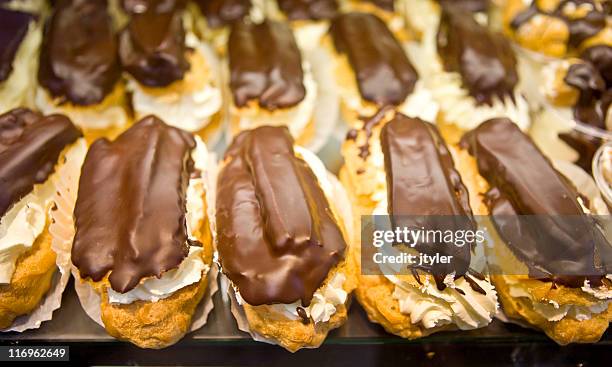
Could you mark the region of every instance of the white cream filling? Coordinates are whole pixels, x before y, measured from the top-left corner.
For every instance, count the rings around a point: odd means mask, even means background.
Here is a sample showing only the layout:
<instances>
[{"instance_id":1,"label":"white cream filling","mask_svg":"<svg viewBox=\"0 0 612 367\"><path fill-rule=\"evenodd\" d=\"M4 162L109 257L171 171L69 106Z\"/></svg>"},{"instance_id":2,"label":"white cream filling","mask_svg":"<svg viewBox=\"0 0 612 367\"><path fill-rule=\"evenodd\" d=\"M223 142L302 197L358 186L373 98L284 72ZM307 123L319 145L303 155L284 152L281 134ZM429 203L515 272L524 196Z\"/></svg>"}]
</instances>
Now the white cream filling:
<instances>
[{"instance_id":1,"label":"white cream filling","mask_svg":"<svg viewBox=\"0 0 612 367\"><path fill-rule=\"evenodd\" d=\"M13 0L1 5L0 6L10 9L22 11L36 14L40 13L44 9L45 9L47 5L45 0Z\"/></svg>"},{"instance_id":2,"label":"white cream filling","mask_svg":"<svg viewBox=\"0 0 612 367\"><path fill-rule=\"evenodd\" d=\"M317 98L317 85L314 79L310 65L307 61L303 61L302 65L303 71L303 82L305 89L305 94L304 99L295 106L288 108L278 109L274 111L266 111L266 113L261 113L263 109L260 107L250 109L248 108L238 108L234 105L231 106L232 110L232 115L239 116L239 126L240 130L252 129L262 125L280 126L284 125L288 127L293 136L298 137L302 134L313 117L314 110Z\"/></svg>"},{"instance_id":3,"label":"white cream filling","mask_svg":"<svg viewBox=\"0 0 612 367\"><path fill-rule=\"evenodd\" d=\"M599 314L607 310L609 305L612 300L612 289L608 289L603 287L599 288L591 288L587 280L582 288L583 291L592 295L601 300L592 304L591 306L585 306L570 304L560 305L556 302L552 300L545 302L536 301L531 294L527 292L524 288L520 287L517 279L513 277L504 277L505 282L509 285L509 295L516 298L526 298L530 300L534 311L549 321L554 322L567 318L574 319L578 321L583 321L591 319L594 315ZM610 275L607 276L610 280Z\"/></svg>"},{"instance_id":4,"label":"white cream filling","mask_svg":"<svg viewBox=\"0 0 612 367\"><path fill-rule=\"evenodd\" d=\"M328 30L329 26L329 22L322 20L320 21L313 21L303 24L296 25L292 27L296 42L301 50L306 51L306 52L314 49L318 47L322 38Z\"/></svg>"},{"instance_id":5,"label":"white cream filling","mask_svg":"<svg viewBox=\"0 0 612 367\"><path fill-rule=\"evenodd\" d=\"M13 69L7 79L0 83L0 112L4 112L17 107L24 106L30 106L32 103L34 86L36 85L36 75L38 64L38 51L41 40L41 32L35 21L32 21L29 26L28 31L17 51L12 65Z\"/></svg>"},{"instance_id":6,"label":"white cream filling","mask_svg":"<svg viewBox=\"0 0 612 367\"><path fill-rule=\"evenodd\" d=\"M33 190L12 206L0 219L0 284L10 284L19 256L31 248L37 239L44 231L49 211L52 206L55 192L55 185L56 177L61 168L56 167L55 171L50 175L44 183L34 185ZM66 152L67 159L82 160L86 152L85 143L82 139Z\"/></svg>"},{"instance_id":7,"label":"white cream filling","mask_svg":"<svg viewBox=\"0 0 612 367\"><path fill-rule=\"evenodd\" d=\"M205 264L202 257L202 247L190 246L188 255L177 268L166 272L159 278L149 278L145 280L135 288L125 293L119 293L108 287L109 303L128 304L139 300L153 302L169 297L175 292L185 287L200 281L202 275L207 273L210 269L209 265ZM196 146L191 155L194 162L194 167L202 172L201 177L190 178L186 194L186 218L188 234L190 239L197 240L196 234L199 228L197 227L205 218L205 206L204 199L206 187L206 173L208 158L208 154L205 143L195 135Z\"/></svg>"},{"instance_id":8,"label":"white cream filling","mask_svg":"<svg viewBox=\"0 0 612 367\"><path fill-rule=\"evenodd\" d=\"M463 88L461 74L454 72L446 72L437 53L435 37L430 36L420 45L413 43L408 45L411 54L421 62L415 64L421 76L425 81L426 87L431 91L433 98L438 104L446 122L454 124L464 130L469 130L492 118L504 117L508 118L518 125L523 131L530 127L529 105L520 92L520 88L515 87L513 98L506 96L502 100L497 97L492 97L492 104L478 104L475 98L470 95L468 90Z\"/></svg>"},{"instance_id":9,"label":"white cream filling","mask_svg":"<svg viewBox=\"0 0 612 367\"><path fill-rule=\"evenodd\" d=\"M273 310L289 319L294 320L302 319L298 313L297 309L301 307L305 312L315 323L328 322L332 316L336 313L338 306L345 304L348 294L343 288L346 278L345 274L338 272L333 277L325 286L319 288L314 294L309 306L303 307L300 301L289 304L281 304L267 305ZM328 173L324 165L321 161L315 154L304 148L297 146L293 146L297 156L301 157L309 166L317 178L322 189L328 199L332 201L333 195L333 186L328 177ZM236 299L240 305L247 304L234 286L234 291L236 295Z\"/></svg>"},{"instance_id":10,"label":"white cream filling","mask_svg":"<svg viewBox=\"0 0 612 367\"><path fill-rule=\"evenodd\" d=\"M78 126L86 130L99 129L105 129L113 127L122 127L126 125L128 121L128 117L126 112L122 105L106 106L103 109L101 105L82 106L78 106L68 103L65 109L62 104L57 104L49 93L43 87L39 86L36 89L35 100L35 104L38 109L45 114L50 114L59 113L67 116ZM115 91L105 97L109 98ZM100 104L105 104L103 100Z\"/></svg>"},{"instance_id":11,"label":"white cream filling","mask_svg":"<svg viewBox=\"0 0 612 367\"><path fill-rule=\"evenodd\" d=\"M395 285L393 297L398 301L401 313L409 315L413 324L421 323L425 328L432 328L452 324L463 330L469 330L484 327L491 322L499 307L497 295L492 284L487 280L481 280L469 275L486 293L486 295L476 292L463 277L454 280L454 273L446 276L444 282L447 287L442 291L438 290L436 283L430 275L420 277L422 285L416 285L403 281L392 273L400 269L381 269L383 275ZM378 203L372 215L388 215L386 198L382 198ZM461 290L464 294L460 293L457 289Z\"/></svg>"},{"instance_id":12,"label":"white cream filling","mask_svg":"<svg viewBox=\"0 0 612 367\"><path fill-rule=\"evenodd\" d=\"M135 79L128 77L127 87L132 93L132 103L137 117L141 118L147 115L156 115L170 125L192 132L200 131L211 122L211 118L222 108L222 92L218 84L210 83L201 85L199 89L191 93L180 94L173 92L161 94L153 94L147 93L147 88L143 88ZM211 69L210 73L214 76L215 72L210 63L211 54L205 51L193 33L188 33L186 37L186 45L192 48L206 59Z\"/></svg>"}]
</instances>

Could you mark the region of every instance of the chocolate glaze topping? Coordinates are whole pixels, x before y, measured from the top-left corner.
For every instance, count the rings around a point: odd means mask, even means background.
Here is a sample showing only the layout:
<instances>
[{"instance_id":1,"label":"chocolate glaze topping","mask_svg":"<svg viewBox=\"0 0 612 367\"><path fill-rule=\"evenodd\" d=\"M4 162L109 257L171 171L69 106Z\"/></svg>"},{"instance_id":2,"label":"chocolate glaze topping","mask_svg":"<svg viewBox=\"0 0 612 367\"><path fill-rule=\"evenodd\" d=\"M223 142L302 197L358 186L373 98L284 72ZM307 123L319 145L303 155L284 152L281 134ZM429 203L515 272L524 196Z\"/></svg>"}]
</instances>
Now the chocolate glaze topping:
<instances>
[{"instance_id":1,"label":"chocolate glaze topping","mask_svg":"<svg viewBox=\"0 0 612 367\"><path fill-rule=\"evenodd\" d=\"M186 58L185 32L182 21L182 8L174 1L174 7L166 6L151 7L142 12L133 14L127 27L120 35L120 55L123 66L137 81L144 85L152 87L163 87L183 78L184 74L189 68L189 64Z\"/></svg>"},{"instance_id":2,"label":"chocolate glaze topping","mask_svg":"<svg viewBox=\"0 0 612 367\"><path fill-rule=\"evenodd\" d=\"M12 72L14 59L19 48L28 31L30 23L34 20L34 16L28 13L0 8L0 82L5 81Z\"/></svg>"},{"instance_id":3,"label":"chocolate glaze topping","mask_svg":"<svg viewBox=\"0 0 612 367\"><path fill-rule=\"evenodd\" d=\"M374 15L365 13L352 12L339 15L333 20L330 30L336 50L340 53L345 53L355 73L358 85L362 98L381 106L388 104L400 105L413 90L418 78L418 74L408 59L402 47L382 20Z\"/></svg>"},{"instance_id":4,"label":"chocolate glaze topping","mask_svg":"<svg viewBox=\"0 0 612 367\"><path fill-rule=\"evenodd\" d=\"M594 36L606 27L606 14L607 10L594 0L562 0L553 11L548 13L538 7L537 1L533 1L529 7L517 15L510 24L512 28L516 29L528 22L536 15L541 14L555 17L564 21L567 25L569 33L568 45L574 48L578 48L582 42L589 38ZM564 14L563 9L569 4L574 4L576 7L582 4L591 4L593 9L583 17L573 19Z\"/></svg>"},{"instance_id":5,"label":"chocolate glaze topping","mask_svg":"<svg viewBox=\"0 0 612 367\"><path fill-rule=\"evenodd\" d=\"M595 286L600 285L604 272L596 261L602 254L596 255L598 249L603 249L610 246L596 226L595 222L585 215L578 201L579 195L575 188L567 179L554 169L550 162L539 150L529 137L508 119L500 118L486 121L463 137L460 145L476 158L480 173L488 182L491 187L485 196L485 202L489 209L498 232L516 256L529 267L529 276L573 287L581 287L587 278ZM519 216L531 216L526 219Z\"/></svg>"},{"instance_id":6,"label":"chocolate glaze topping","mask_svg":"<svg viewBox=\"0 0 612 367\"><path fill-rule=\"evenodd\" d=\"M381 143L385 161L385 170L387 178L388 212L390 214L393 227L420 229L461 230L476 230L476 225L469 203L468 192L455 168L451 154L435 126L417 118L409 118L399 113L381 129ZM456 278L464 276L469 269L471 245L458 246L453 243L428 243L423 241L415 246L418 251L431 255L438 253L453 256L450 264L437 263L430 267L422 268L433 275L440 290L445 289L444 280L446 275L456 271Z\"/></svg>"},{"instance_id":7,"label":"chocolate glaze topping","mask_svg":"<svg viewBox=\"0 0 612 367\"><path fill-rule=\"evenodd\" d=\"M120 76L121 70L119 62L117 37L113 32L111 19L107 11L107 2L103 0L59 0L50 19L46 23L41 51L38 77L40 84L48 90L53 97L60 98L78 105L91 105L101 102L107 94L111 92Z\"/></svg>"},{"instance_id":8,"label":"chocolate glaze topping","mask_svg":"<svg viewBox=\"0 0 612 367\"><path fill-rule=\"evenodd\" d=\"M217 211L218 248L223 271L238 289L243 299L251 305L273 304L277 303L288 304L301 300L303 306L309 305L315 291L319 288L331 269L343 258L346 245L343 235L316 177L306 162L296 156L293 148L294 142L287 128L264 126L239 134L234 140L225 155L225 165L218 176Z\"/></svg>"},{"instance_id":9,"label":"chocolate glaze topping","mask_svg":"<svg viewBox=\"0 0 612 367\"><path fill-rule=\"evenodd\" d=\"M228 25L236 21L244 19L248 14L252 5L250 0L194 0L205 16L209 27L213 28L217 28Z\"/></svg>"},{"instance_id":10,"label":"chocolate glaze topping","mask_svg":"<svg viewBox=\"0 0 612 367\"><path fill-rule=\"evenodd\" d=\"M161 277L164 272L178 267L188 253L186 218L186 190L193 167L190 153L195 147L195 140L189 133L167 125L153 115L144 118L121 135L113 142L102 138L93 143L85 160L79 185L78 196L74 212L76 232L72 250L72 261L79 270L82 278L90 278L94 281L100 281L110 272L109 281L113 290L124 293L136 287L145 277Z\"/></svg>"},{"instance_id":11,"label":"chocolate glaze topping","mask_svg":"<svg viewBox=\"0 0 612 367\"><path fill-rule=\"evenodd\" d=\"M230 74L230 85L235 105L243 108L250 100L257 100L260 106L268 110L291 107L296 105L304 99L306 91L303 82L302 58L291 29L287 24L274 21L266 21L259 24L243 22L234 22L228 42Z\"/></svg>"},{"instance_id":12,"label":"chocolate glaze topping","mask_svg":"<svg viewBox=\"0 0 612 367\"><path fill-rule=\"evenodd\" d=\"M23 108L17 108L0 115L0 218L17 202L33 190L34 185L44 183L54 171L60 155L64 148L82 136L80 131L76 128L68 118L62 115L52 115L44 117L36 112Z\"/></svg>"},{"instance_id":13,"label":"chocolate glaze topping","mask_svg":"<svg viewBox=\"0 0 612 367\"><path fill-rule=\"evenodd\" d=\"M338 13L338 5L336 0L277 0L278 5L279 7L289 20L319 20L332 18Z\"/></svg>"},{"instance_id":14,"label":"chocolate glaze topping","mask_svg":"<svg viewBox=\"0 0 612 367\"><path fill-rule=\"evenodd\" d=\"M491 105L495 96L503 101L505 96L514 97L514 89L518 81L518 74L516 68L516 59L509 43L501 34L491 32L485 27L477 23L469 13L457 7L443 7L437 38L438 52L447 71L460 73L464 86L479 104L485 103Z\"/></svg>"}]
</instances>

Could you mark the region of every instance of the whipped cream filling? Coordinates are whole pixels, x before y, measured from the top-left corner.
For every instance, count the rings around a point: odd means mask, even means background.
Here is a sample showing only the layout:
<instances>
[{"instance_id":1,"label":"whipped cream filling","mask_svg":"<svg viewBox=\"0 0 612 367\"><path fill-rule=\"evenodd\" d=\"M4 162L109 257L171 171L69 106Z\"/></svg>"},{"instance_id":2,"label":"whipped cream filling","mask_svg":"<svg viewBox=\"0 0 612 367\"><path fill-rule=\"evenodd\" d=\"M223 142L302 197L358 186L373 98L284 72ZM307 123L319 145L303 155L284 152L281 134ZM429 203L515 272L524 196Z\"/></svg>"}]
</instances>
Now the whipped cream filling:
<instances>
[{"instance_id":1,"label":"whipped cream filling","mask_svg":"<svg viewBox=\"0 0 612 367\"><path fill-rule=\"evenodd\" d=\"M497 294L492 284L487 280L481 280L469 275L487 294L484 295L475 291L463 277L454 280L455 273L448 274L443 281L446 287L443 291L439 290L432 276L428 274L420 277L422 285L409 283L392 274L401 270L397 269L382 269L386 265L381 264L381 271L384 276L395 285L392 297L399 302L400 312L406 315L410 315L411 322L415 324L419 323L426 328L434 328L452 324L462 330L467 330L480 328L489 324L499 308ZM372 215L388 215L387 206L387 199L383 198L378 203Z\"/></svg>"},{"instance_id":2,"label":"whipped cream filling","mask_svg":"<svg viewBox=\"0 0 612 367\"><path fill-rule=\"evenodd\" d=\"M86 130L92 130L105 129L113 127L122 127L126 125L128 121L127 113L122 105L109 105L107 100L110 98L117 98L116 95L123 92L119 82L115 88L103 101L96 105L86 106L78 106L70 103L58 104L48 92L43 87L39 86L36 89L34 105L44 114L50 114L59 113L67 116L78 126Z\"/></svg>"},{"instance_id":3,"label":"whipped cream filling","mask_svg":"<svg viewBox=\"0 0 612 367\"><path fill-rule=\"evenodd\" d=\"M491 105L477 103L476 99L470 95L468 90L462 87L462 78L459 73L445 71L437 53L435 40L430 36L422 46L413 43L408 46L411 53L418 59L423 61L415 64L427 87L431 91L433 98L438 104L446 122L454 124L464 130L471 130L490 118L507 117L519 126L523 131L530 127L529 105L520 92L519 88L515 88L513 98L506 96L502 99L494 97Z\"/></svg>"},{"instance_id":4,"label":"whipped cream filling","mask_svg":"<svg viewBox=\"0 0 612 367\"><path fill-rule=\"evenodd\" d=\"M0 219L0 284L10 284L12 276L15 270L17 260L24 253L31 248L37 239L43 232L47 223L47 216L52 206L56 189L55 183L58 175L64 166L60 166L47 179L44 183L34 185L33 190L12 206ZM73 158L77 160L82 160L86 153L86 146L84 140L80 139L67 150L64 157Z\"/></svg>"},{"instance_id":5,"label":"whipped cream filling","mask_svg":"<svg viewBox=\"0 0 612 367\"><path fill-rule=\"evenodd\" d=\"M397 108L398 111L410 117L417 117L427 121L434 122L437 116L439 108L438 104L435 100L433 95L427 88L423 80L418 80L412 93L408 95L404 101ZM341 97L344 102L351 111L357 111L360 115L371 116L378 112L379 107L362 99L356 84L351 86L347 85L339 84L338 87Z\"/></svg>"},{"instance_id":6,"label":"whipped cream filling","mask_svg":"<svg viewBox=\"0 0 612 367\"><path fill-rule=\"evenodd\" d=\"M612 300L612 290L604 287L596 288L591 288L588 281L585 281L584 285L581 289L599 299L598 301L589 306L570 304L560 305L553 300L535 300L533 296L522 287L520 286L520 282L514 277L504 277L505 282L509 285L509 293L512 297L529 299L535 312L549 321L554 322L569 318L579 321L583 321L591 319L594 315L599 314L607 310ZM611 275L607 275L608 279L612 279Z\"/></svg>"},{"instance_id":7,"label":"whipped cream filling","mask_svg":"<svg viewBox=\"0 0 612 367\"><path fill-rule=\"evenodd\" d=\"M159 278L154 277L146 279L133 289L125 293L119 293L108 287L108 298L110 303L121 304L128 304L138 301L156 302L171 296L175 292L185 287L198 282L210 269L209 265L204 263L202 256L203 248L196 246L190 246L188 255L177 268L167 271ZM196 235L199 229L199 225L205 220L205 207L206 177L208 157L208 152L204 143L199 137L195 135L196 147L191 153L195 169L201 172L201 175L190 178L186 194L186 218L188 235L190 240L198 240Z\"/></svg>"},{"instance_id":8,"label":"whipped cream filling","mask_svg":"<svg viewBox=\"0 0 612 367\"><path fill-rule=\"evenodd\" d=\"M0 111L4 112L17 107L24 106L30 106L32 103L34 86L36 85L36 74L38 62L38 49L40 45L42 36L39 28L35 22L31 22L28 28L28 31L17 51L12 65L13 69L10 75L7 79L0 83Z\"/></svg>"},{"instance_id":9,"label":"whipped cream filling","mask_svg":"<svg viewBox=\"0 0 612 367\"><path fill-rule=\"evenodd\" d=\"M289 108L277 109L273 111L267 111L258 106L251 108L238 108L234 105L231 106L232 111L232 115L239 117L239 126L240 130L252 129L263 125L280 126L284 125L288 127L291 133L295 137L299 137L304 131L309 123L313 118L314 110L318 95L316 82L315 82L310 63L304 60L302 64L303 72L303 82L305 89L305 94L304 99L295 106Z\"/></svg>"},{"instance_id":10,"label":"whipped cream filling","mask_svg":"<svg viewBox=\"0 0 612 367\"><path fill-rule=\"evenodd\" d=\"M298 309L303 309L307 316L311 318L315 323L328 322L333 315L337 312L337 307L346 303L349 294L342 288L346 280L346 275L338 271L326 284L318 289L314 294L309 307L303 307L300 301L289 304L276 304L267 306L276 312L291 320L301 320ZM294 150L297 156L301 157L311 168L328 200L332 201L334 197L333 185L328 177L328 173L324 165L321 161L315 154L304 148L299 146L294 146ZM233 287L238 304L243 305L247 304L241 296L237 288Z\"/></svg>"},{"instance_id":11,"label":"whipped cream filling","mask_svg":"<svg viewBox=\"0 0 612 367\"><path fill-rule=\"evenodd\" d=\"M301 50L308 51L312 50L318 47L322 38L326 33L329 27L329 22L325 21L314 21L303 24L301 22L296 25L292 26L296 42Z\"/></svg>"},{"instance_id":12,"label":"whipped cream filling","mask_svg":"<svg viewBox=\"0 0 612 367\"><path fill-rule=\"evenodd\" d=\"M222 92L218 83L213 80L200 86L196 91L181 94L171 91L167 93L158 93L152 94L147 92L148 88L144 88L134 79L129 77L127 83L127 89L132 92L132 103L137 117L143 117L149 114L156 115L170 125L192 132L200 131L211 122L212 117L222 109ZM194 71L195 73L208 72L214 77L217 73L210 62L213 57L212 52L207 52L193 33L187 33L186 38L186 45L202 56L208 63L209 71Z\"/></svg>"}]
</instances>

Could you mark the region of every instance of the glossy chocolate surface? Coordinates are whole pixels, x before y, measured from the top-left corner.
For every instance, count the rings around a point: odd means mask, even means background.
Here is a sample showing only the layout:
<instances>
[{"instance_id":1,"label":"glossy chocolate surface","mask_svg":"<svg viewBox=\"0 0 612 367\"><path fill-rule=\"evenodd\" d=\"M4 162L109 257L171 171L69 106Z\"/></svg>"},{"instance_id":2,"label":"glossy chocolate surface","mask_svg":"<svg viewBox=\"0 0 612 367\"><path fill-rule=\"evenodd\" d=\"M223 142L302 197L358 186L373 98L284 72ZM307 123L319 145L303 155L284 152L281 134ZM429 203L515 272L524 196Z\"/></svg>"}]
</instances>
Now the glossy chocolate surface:
<instances>
[{"instance_id":1,"label":"glossy chocolate surface","mask_svg":"<svg viewBox=\"0 0 612 367\"><path fill-rule=\"evenodd\" d=\"M112 142L102 138L92 144L83 165L76 205L74 210L76 233L72 250L72 262L79 269L80 277L100 281L110 272L109 281L113 290L124 293L134 288L145 278L162 276L164 272L178 267L188 253L188 238L186 224L186 193L189 177L193 170L191 152L195 147L195 140L191 134L167 125L157 118L149 115L137 123Z\"/></svg>"},{"instance_id":2,"label":"glossy chocolate surface","mask_svg":"<svg viewBox=\"0 0 612 367\"><path fill-rule=\"evenodd\" d=\"M320 20L333 18L338 13L338 4L336 0L276 0L279 8L289 20Z\"/></svg>"},{"instance_id":3,"label":"glossy chocolate surface","mask_svg":"<svg viewBox=\"0 0 612 367\"><path fill-rule=\"evenodd\" d=\"M13 69L13 63L18 50L28 31L30 23L34 20L34 16L28 13L0 8L0 83L8 79ZM20 62L25 62L25 59Z\"/></svg>"},{"instance_id":4,"label":"glossy chocolate surface","mask_svg":"<svg viewBox=\"0 0 612 367\"><path fill-rule=\"evenodd\" d=\"M244 300L251 305L273 304L277 303L288 304L301 300L303 306L309 305L314 293L321 285L332 268L343 258L346 245L342 232L333 214L329 203L314 174L306 162L296 156L293 148L294 142L287 128L264 126L238 134L226 153L224 163L217 180L217 212L218 250L223 271L237 288Z\"/></svg>"},{"instance_id":5,"label":"glossy chocolate surface","mask_svg":"<svg viewBox=\"0 0 612 367\"><path fill-rule=\"evenodd\" d=\"M509 43L501 34L492 32L485 27L477 23L469 13L456 7L445 7L442 12L437 38L438 53L446 71L460 73L463 85L476 100L480 104L492 104L494 96L503 101L507 96L513 99L514 89L518 81L518 74L516 68L516 58Z\"/></svg>"},{"instance_id":6,"label":"glossy chocolate surface","mask_svg":"<svg viewBox=\"0 0 612 367\"><path fill-rule=\"evenodd\" d=\"M111 18L107 11L107 2L103 0L59 0L55 6L53 13L46 23L41 51L38 78L39 82L54 98L58 98L62 102L66 101L79 105L91 105L99 103L111 92L120 77L121 71L118 54L118 42L113 30Z\"/></svg>"},{"instance_id":7,"label":"glossy chocolate surface","mask_svg":"<svg viewBox=\"0 0 612 367\"><path fill-rule=\"evenodd\" d=\"M206 17L208 26L212 28L217 28L231 24L234 22L244 19L250 12L252 5L251 0L194 0Z\"/></svg>"},{"instance_id":8,"label":"glossy chocolate surface","mask_svg":"<svg viewBox=\"0 0 612 367\"><path fill-rule=\"evenodd\" d=\"M574 186L552 166L550 162L539 150L530 138L508 119L501 118L487 121L464 136L460 144L476 158L480 174L488 181L490 188L485 197L485 202L489 209L498 232L515 255L529 267L529 276L573 287L581 287L587 278L591 285L600 285L604 273L597 261L596 251L610 246L601 233L595 226L595 222L585 215L579 201L579 194Z\"/></svg>"},{"instance_id":9,"label":"glossy chocolate surface","mask_svg":"<svg viewBox=\"0 0 612 367\"><path fill-rule=\"evenodd\" d=\"M469 203L468 191L454 165L451 154L435 126L417 118L409 118L399 113L381 129L381 145L385 160L385 169L387 180L388 212L391 216L392 228L396 228L449 230L455 232L459 230L476 230L476 225ZM420 241L415 247L419 252L433 255L438 254L453 257L449 264L438 263L423 269L432 273L439 289L445 289L444 280L445 276L454 272L456 279L468 273L471 256L470 251L473 244L458 246L454 243Z\"/></svg>"},{"instance_id":10,"label":"glossy chocolate surface","mask_svg":"<svg viewBox=\"0 0 612 367\"><path fill-rule=\"evenodd\" d=\"M12 206L33 190L34 185L44 183L54 171L61 153L66 147L82 136L80 132L67 117L60 115L43 116L36 112L23 108L17 108L0 115L0 218L4 215Z\"/></svg>"},{"instance_id":11,"label":"glossy chocolate surface","mask_svg":"<svg viewBox=\"0 0 612 367\"><path fill-rule=\"evenodd\" d=\"M141 12L132 14L131 19L126 29L120 35L120 56L123 67L129 73L141 84L151 87L161 87L166 86L177 80L182 80L185 73L189 68L189 64L186 58L185 32L182 20L182 7L175 3L173 7L165 4L148 8ZM143 7L134 7L141 10Z\"/></svg>"},{"instance_id":12,"label":"glossy chocolate surface","mask_svg":"<svg viewBox=\"0 0 612 367\"><path fill-rule=\"evenodd\" d=\"M407 57L401 45L381 19L371 14L354 12L340 15L333 20L330 30L337 52L346 55L355 73L358 86L362 98L381 106L389 104L400 105L413 90L418 78L418 74Z\"/></svg>"},{"instance_id":13,"label":"glossy chocolate surface","mask_svg":"<svg viewBox=\"0 0 612 367\"><path fill-rule=\"evenodd\" d=\"M255 24L248 22L234 22L228 42L230 74L230 86L235 106L244 107L250 101L257 101L260 107L270 110L293 107L303 100L306 92L303 83L302 58L291 29L284 23L273 21L266 21L259 24Z\"/></svg>"}]
</instances>

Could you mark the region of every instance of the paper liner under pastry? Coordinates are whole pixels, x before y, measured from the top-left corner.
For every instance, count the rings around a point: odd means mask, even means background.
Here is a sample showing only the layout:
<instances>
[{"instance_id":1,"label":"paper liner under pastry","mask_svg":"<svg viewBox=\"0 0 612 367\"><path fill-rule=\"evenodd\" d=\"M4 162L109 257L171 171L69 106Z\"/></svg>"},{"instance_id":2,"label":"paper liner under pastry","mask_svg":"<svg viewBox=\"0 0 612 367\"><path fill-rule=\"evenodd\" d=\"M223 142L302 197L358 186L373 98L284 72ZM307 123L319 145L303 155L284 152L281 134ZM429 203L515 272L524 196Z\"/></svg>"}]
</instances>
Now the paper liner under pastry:
<instances>
[{"instance_id":1,"label":"paper liner under pastry","mask_svg":"<svg viewBox=\"0 0 612 367\"><path fill-rule=\"evenodd\" d=\"M58 168L57 172L51 176L55 186L56 192L53 197L57 210L50 210L51 223L48 229L52 238L51 248L57 254L56 261L58 269L53 277L50 289L36 309L29 314L16 318L10 328L4 329L0 331L5 332L11 331L16 332L22 332L26 330L39 328L44 321L52 320L53 312L61 306L62 295L70 277L70 250L72 239L69 231L64 231L66 220L72 221L72 213L76 200L76 193L82 164L85 158L87 147L84 139L79 139L74 145L69 148L64 156L59 158L67 162Z\"/></svg>"},{"instance_id":2,"label":"paper liner under pastry","mask_svg":"<svg viewBox=\"0 0 612 367\"><path fill-rule=\"evenodd\" d=\"M213 261L207 274L202 276L208 276L206 291L202 299L196 308L192 317L192 321L188 332L192 332L199 329L206 324L208 317L214 306L213 299L214 294L218 291L218 285L217 280L219 271ZM77 267L71 266L73 276L75 277L75 289L81 305L88 316L95 322L101 326L104 327L101 317L101 297L90 284L81 280ZM207 168L203 173L206 177L207 188L206 189L207 211L208 221L213 238L212 243L214 247L216 235L216 231L214 211L215 204L217 167L215 154L209 151L208 156ZM70 251L75 233L71 209L70 214L70 224L63 227L66 232L67 238L70 238L68 246L68 256L70 255Z\"/></svg>"},{"instance_id":3,"label":"paper liner under pastry","mask_svg":"<svg viewBox=\"0 0 612 367\"><path fill-rule=\"evenodd\" d=\"M580 194L584 195L590 202L591 210L598 215L609 215L610 213L606 205L601 196L599 191L592 178L582 169L576 165L566 161L558 160L553 160L552 163L555 169L559 171L563 175L572 182ZM506 323L512 323L527 328L537 330L541 330L521 319L509 318L504 312L501 306L494 317ZM495 256L488 256L489 261L494 260Z\"/></svg>"},{"instance_id":4,"label":"paper liner under pastry","mask_svg":"<svg viewBox=\"0 0 612 367\"><path fill-rule=\"evenodd\" d=\"M279 345L279 343L273 339L265 337L250 329L249 324L244 309L238 302L236 298L236 293L231 285L231 281L223 274L221 274L220 281L223 299L227 302L227 298L229 298L230 310L236 321L238 329L249 334L253 340L270 344ZM337 178L329 172L328 177L332 185L333 189L334 208L338 211L338 216L343 219L346 232L348 246L345 252L346 256L353 256L349 249L353 246L352 239L354 238L353 217L351 204L347 193ZM315 349L320 346L305 346L302 348L311 349ZM346 302L347 308L350 301L350 296Z\"/></svg>"}]
</instances>

